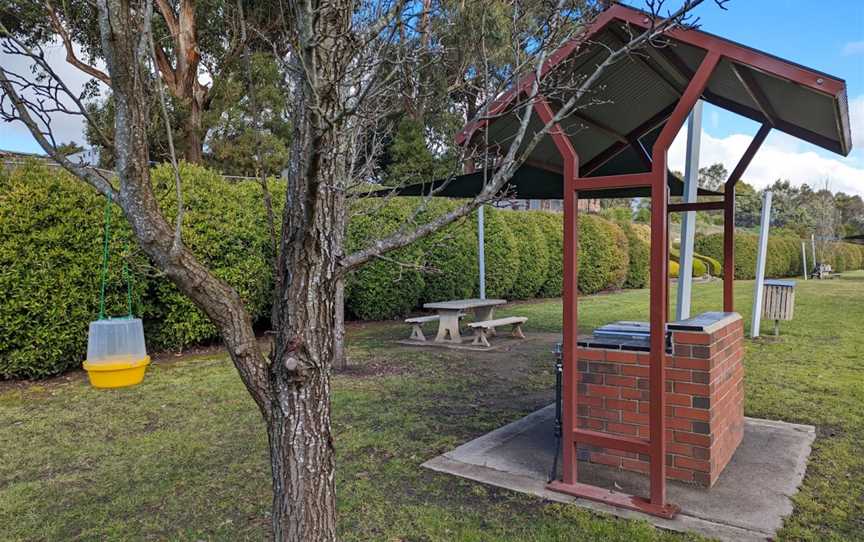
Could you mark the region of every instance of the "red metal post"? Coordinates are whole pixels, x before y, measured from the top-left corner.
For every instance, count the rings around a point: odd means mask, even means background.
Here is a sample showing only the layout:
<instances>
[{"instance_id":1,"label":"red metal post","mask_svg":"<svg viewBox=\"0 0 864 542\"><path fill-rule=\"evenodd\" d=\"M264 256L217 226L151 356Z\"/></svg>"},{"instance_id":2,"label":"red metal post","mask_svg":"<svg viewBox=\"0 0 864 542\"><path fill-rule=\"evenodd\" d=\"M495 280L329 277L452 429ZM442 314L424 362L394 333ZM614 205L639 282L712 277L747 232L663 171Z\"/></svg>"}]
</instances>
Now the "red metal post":
<instances>
[{"instance_id":1,"label":"red metal post","mask_svg":"<svg viewBox=\"0 0 864 542\"><path fill-rule=\"evenodd\" d=\"M734 256L735 206L735 184L727 182L724 188L724 218L723 241L724 246L723 277L723 310L726 312L734 312L734 277L735 261Z\"/></svg>"},{"instance_id":2,"label":"red metal post","mask_svg":"<svg viewBox=\"0 0 864 542\"><path fill-rule=\"evenodd\" d=\"M565 484L575 484L577 480L577 468L576 446L572 437L576 425L578 373L576 361L576 343L578 332L578 198L575 181L578 176L578 156L570 140L559 126L555 125L549 133L564 162L564 244L563 265L564 269L563 294L563 365L562 459L563 479ZM534 103L534 109L543 123L548 124L555 118L550 104L540 95Z\"/></svg>"},{"instance_id":3,"label":"red metal post","mask_svg":"<svg viewBox=\"0 0 864 542\"><path fill-rule=\"evenodd\" d=\"M734 274L735 264L734 260L735 200L735 186L770 132L772 127L766 123L761 126L727 180L724 189L724 229L723 300L724 312L734 312Z\"/></svg>"},{"instance_id":4,"label":"red metal post","mask_svg":"<svg viewBox=\"0 0 864 542\"><path fill-rule=\"evenodd\" d=\"M649 396L650 400L649 422L651 445L650 461L651 503L656 506L671 506L666 504L666 451L665 424L666 395L665 391L666 327L668 316L668 220L667 153L670 145L705 88L720 59L720 55L715 52L709 52L700 65L659 136L652 151L653 177L651 192L650 336Z\"/></svg>"}]
</instances>

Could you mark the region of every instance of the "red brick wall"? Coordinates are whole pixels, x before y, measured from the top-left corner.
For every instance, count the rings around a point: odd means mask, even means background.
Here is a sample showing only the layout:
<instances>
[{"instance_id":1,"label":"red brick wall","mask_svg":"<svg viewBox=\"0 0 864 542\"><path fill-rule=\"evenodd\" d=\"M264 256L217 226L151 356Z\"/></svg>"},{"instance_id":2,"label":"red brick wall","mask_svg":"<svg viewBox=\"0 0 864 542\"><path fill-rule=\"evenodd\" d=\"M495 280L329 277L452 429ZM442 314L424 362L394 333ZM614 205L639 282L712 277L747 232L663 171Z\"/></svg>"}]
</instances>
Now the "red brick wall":
<instances>
[{"instance_id":1,"label":"red brick wall","mask_svg":"<svg viewBox=\"0 0 864 542\"><path fill-rule=\"evenodd\" d=\"M667 477L709 486L714 483L732 456L743 436L743 326L741 317L710 333L698 332L672 332L673 354L667 356L667 407L666 411ZM579 347L577 353L579 377L577 419L578 427L620 435L650 438L648 424L649 400L648 388L649 380L648 353ZM646 473L649 467L648 456L582 445L578 446L579 459Z\"/></svg>"}]
</instances>

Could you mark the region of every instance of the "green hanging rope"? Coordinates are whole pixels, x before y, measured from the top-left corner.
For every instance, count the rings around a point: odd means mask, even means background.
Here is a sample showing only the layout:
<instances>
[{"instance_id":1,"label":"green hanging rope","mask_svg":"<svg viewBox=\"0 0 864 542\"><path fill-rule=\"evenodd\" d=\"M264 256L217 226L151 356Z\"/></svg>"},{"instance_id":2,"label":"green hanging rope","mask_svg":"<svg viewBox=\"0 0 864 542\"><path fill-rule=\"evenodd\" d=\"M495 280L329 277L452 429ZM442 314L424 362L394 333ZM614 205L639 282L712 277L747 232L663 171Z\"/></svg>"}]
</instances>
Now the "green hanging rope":
<instances>
[{"instance_id":1,"label":"green hanging rope","mask_svg":"<svg viewBox=\"0 0 864 542\"><path fill-rule=\"evenodd\" d=\"M129 242L127 238L126 243L126 255L123 260L123 270L127 285L127 302L128 318L133 318L132 301L132 284L131 275L128 268L129 248Z\"/></svg>"},{"instance_id":2,"label":"green hanging rope","mask_svg":"<svg viewBox=\"0 0 864 542\"><path fill-rule=\"evenodd\" d=\"M99 320L104 319L105 313L105 294L109 264L109 249L110 233L111 207L112 199L109 193L106 202L104 217L104 229L103 256L100 293L99 314Z\"/></svg>"},{"instance_id":3,"label":"green hanging rope","mask_svg":"<svg viewBox=\"0 0 864 542\"><path fill-rule=\"evenodd\" d=\"M105 295L108 276L109 264L109 255L111 235L110 225L111 223L111 215L112 197L108 195L105 208L104 217L104 228L103 255L101 275L99 310L99 320L105 319ZM132 303L132 282L128 267L129 243L127 239L126 246L127 257L123 258L123 275L127 285L127 309L129 318L133 318Z\"/></svg>"}]
</instances>

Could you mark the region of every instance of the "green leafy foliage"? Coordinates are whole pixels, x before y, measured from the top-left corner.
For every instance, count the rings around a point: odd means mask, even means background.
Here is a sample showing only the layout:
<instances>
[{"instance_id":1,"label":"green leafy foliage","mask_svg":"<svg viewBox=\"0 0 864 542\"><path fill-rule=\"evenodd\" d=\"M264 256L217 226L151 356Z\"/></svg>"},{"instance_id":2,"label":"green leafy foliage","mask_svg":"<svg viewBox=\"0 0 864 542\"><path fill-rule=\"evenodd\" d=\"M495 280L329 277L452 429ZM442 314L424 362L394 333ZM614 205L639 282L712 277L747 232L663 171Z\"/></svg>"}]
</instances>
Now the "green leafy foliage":
<instances>
[{"instance_id":1,"label":"green leafy foliage","mask_svg":"<svg viewBox=\"0 0 864 542\"><path fill-rule=\"evenodd\" d=\"M503 212L502 214L514 235L518 244L519 264L516 279L508 294L510 298L519 299L526 299L535 297L545 283L549 265L549 252L544 233L540 225L541 219L536 212Z\"/></svg>"},{"instance_id":2,"label":"green leafy foliage","mask_svg":"<svg viewBox=\"0 0 864 542\"><path fill-rule=\"evenodd\" d=\"M629 260L627 243L627 239L620 227L600 217L591 215L582 215L579 220L579 270L578 285L580 292L588 294L595 293L604 289L620 287L626 279Z\"/></svg>"},{"instance_id":3,"label":"green leafy foliage","mask_svg":"<svg viewBox=\"0 0 864 542\"><path fill-rule=\"evenodd\" d=\"M609 264L608 267L608 281L607 288L617 289L622 287L626 280L628 274L629 260L629 245L627 237L622 228L613 222L603 221L600 226L605 231L605 235L611 240L610 249L607 255Z\"/></svg>"},{"instance_id":4,"label":"green leafy foliage","mask_svg":"<svg viewBox=\"0 0 864 542\"><path fill-rule=\"evenodd\" d=\"M417 306L424 288L424 279L420 269L424 262L424 253L421 245L416 243L388 254L385 259L378 259L370 262L351 273L345 284L345 307L350 316L366 320L379 320L404 315ZM346 238L346 253L364 248L374 239L396 232L409 217L414 206L411 201L403 198L396 198L384 204L380 201L361 200L352 208Z\"/></svg>"},{"instance_id":5,"label":"green leafy foliage","mask_svg":"<svg viewBox=\"0 0 864 542\"><path fill-rule=\"evenodd\" d=\"M475 297L477 293L479 269L477 232L470 219L463 219L421 240L420 244L424 254L424 288L420 299L424 302L439 301ZM459 203L444 199L435 199L430 204L428 209L420 218L420 222L425 222L455 208Z\"/></svg>"},{"instance_id":6,"label":"green leafy foliage","mask_svg":"<svg viewBox=\"0 0 864 542\"><path fill-rule=\"evenodd\" d=\"M647 286L649 278L650 260L650 244L644 240L644 234L637 230L646 229L650 237L650 230L645 226L622 221L619 225L627 238L629 262L626 278L622 287L629 288L643 288Z\"/></svg>"},{"instance_id":7,"label":"green leafy foliage","mask_svg":"<svg viewBox=\"0 0 864 542\"><path fill-rule=\"evenodd\" d=\"M563 222L561 213L537 212L536 216L545 237L547 249L549 254L547 275L546 279L539 292L540 297L557 297L563 294Z\"/></svg>"},{"instance_id":8,"label":"green leafy foliage","mask_svg":"<svg viewBox=\"0 0 864 542\"><path fill-rule=\"evenodd\" d=\"M511 290L518 276L520 260L519 251L520 246L512 230L503 214L511 211L501 211L487 206L484 211L485 237L486 293L489 298L505 298ZM476 213L473 226L476 232Z\"/></svg>"},{"instance_id":9,"label":"green leafy foliage","mask_svg":"<svg viewBox=\"0 0 864 542\"><path fill-rule=\"evenodd\" d=\"M259 185L253 182L230 183L214 171L182 162L180 168L184 199L183 242L189 250L218 277L237 290L253 318L259 320L269 314L270 294L272 290L272 272L269 255L271 251L265 211ZM175 349L215 339L218 335L216 328L197 307L169 281L161 280L156 283L150 298L150 312L148 316L149 337L156 346ZM177 209L172 168L167 164L156 167L152 173L152 180L163 212L168 220L173 223ZM271 189L279 194L285 189L281 183L271 181ZM281 204L283 197L273 197Z\"/></svg>"},{"instance_id":10,"label":"green leafy foliage","mask_svg":"<svg viewBox=\"0 0 864 542\"><path fill-rule=\"evenodd\" d=\"M89 322L98 318L100 273L102 255L104 198L91 189L85 188L61 170L34 162L25 166L12 169L0 168L0 378L38 378L57 374L84 361ZM141 271L146 267L146 261L132 244L130 252L126 247L131 231L116 204L112 210L112 237L106 293L106 314L111 315L126 315L126 283L122 277L123 262L127 261L134 278L134 309L138 315L142 309L140 301L149 281Z\"/></svg>"},{"instance_id":11,"label":"green leafy foliage","mask_svg":"<svg viewBox=\"0 0 864 542\"><path fill-rule=\"evenodd\" d=\"M801 252L801 240L781 229L777 236L769 236L766 254L766 277L783 277L801 275L803 264ZM864 253L862 247L842 242L827 243L819 254L824 263L830 264L835 272L842 272L860 269L864 264ZM758 235L743 233L735 233L735 279L753 279L755 275ZM697 251L712 259L718 260L718 264L723 261L723 235L719 233L697 237L696 244ZM808 262L808 266L812 266L814 262Z\"/></svg>"},{"instance_id":12,"label":"green leafy foliage","mask_svg":"<svg viewBox=\"0 0 864 542\"><path fill-rule=\"evenodd\" d=\"M707 273L714 277L718 277L722 275L722 266L720 262L716 259L709 256L701 255L703 254L694 253L694 258L700 261L705 264Z\"/></svg>"}]
</instances>

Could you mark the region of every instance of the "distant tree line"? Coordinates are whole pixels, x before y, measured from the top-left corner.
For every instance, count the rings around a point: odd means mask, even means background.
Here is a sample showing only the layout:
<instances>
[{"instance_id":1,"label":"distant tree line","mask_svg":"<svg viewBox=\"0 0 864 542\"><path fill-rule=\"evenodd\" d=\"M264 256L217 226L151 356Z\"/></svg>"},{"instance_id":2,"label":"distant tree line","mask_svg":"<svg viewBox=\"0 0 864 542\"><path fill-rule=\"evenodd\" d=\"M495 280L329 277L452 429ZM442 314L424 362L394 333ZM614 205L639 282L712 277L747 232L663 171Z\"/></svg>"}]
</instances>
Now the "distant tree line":
<instances>
[{"instance_id":1,"label":"distant tree line","mask_svg":"<svg viewBox=\"0 0 864 542\"><path fill-rule=\"evenodd\" d=\"M804 238L813 234L822 239L837 239L853 235L864 234L864 201L860 195L850 195L843 192L831 192L829 181L795 186L788 180L778 180L760 191L742 179L736 186L736 226L740 228L755 228L759 224L762 206L762 197L765 190L772 190L771 226L793 232ZM650 201L646 199L614 199L603 201L603 214L620 220L630 217L637 222L647 223L650 217ZM721 192L729 173L722 163L717 163L699 169L699 186L704 188ZM697 212L697 224L710 225L722 225L723 219L721 212ZM680 214L671 215L672 222L680 222ZM676 176L683 177L680 172L675 172Z\"/></svg>"}]
</instances>

